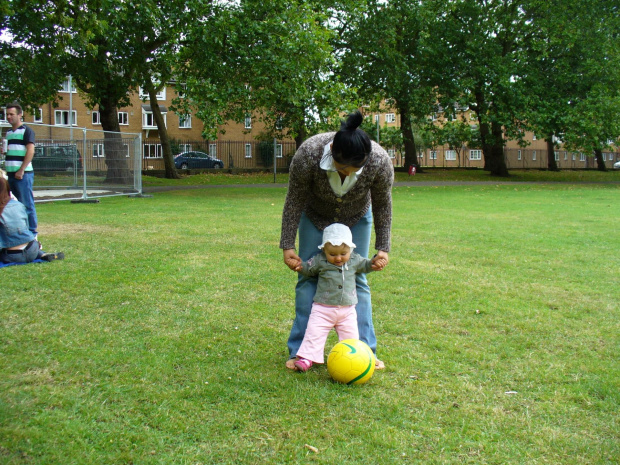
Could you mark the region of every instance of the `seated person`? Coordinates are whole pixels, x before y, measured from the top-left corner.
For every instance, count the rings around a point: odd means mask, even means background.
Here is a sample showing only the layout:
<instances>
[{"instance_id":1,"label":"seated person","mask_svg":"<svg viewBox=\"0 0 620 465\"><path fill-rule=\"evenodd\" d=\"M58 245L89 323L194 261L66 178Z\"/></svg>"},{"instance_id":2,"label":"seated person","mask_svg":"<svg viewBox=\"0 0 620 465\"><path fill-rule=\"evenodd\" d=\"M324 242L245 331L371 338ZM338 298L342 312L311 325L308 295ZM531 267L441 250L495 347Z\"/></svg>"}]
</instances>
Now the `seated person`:
<instances>
[{"instance_id":1,"label":"seated person","mask_svg":"<svg viewBox=\"0 0 620 465\"><path fill-rule=\"evenodd\" d=\"M55 253L45 253L40 249L40 245L33 234L29 229L28 217L25 206L11 196L9 184L3 175L0 178L0 263L6 264L11 263L30 263L37 259L49 261L64 258L63 252Z\"/></svg>"}]
</instances>

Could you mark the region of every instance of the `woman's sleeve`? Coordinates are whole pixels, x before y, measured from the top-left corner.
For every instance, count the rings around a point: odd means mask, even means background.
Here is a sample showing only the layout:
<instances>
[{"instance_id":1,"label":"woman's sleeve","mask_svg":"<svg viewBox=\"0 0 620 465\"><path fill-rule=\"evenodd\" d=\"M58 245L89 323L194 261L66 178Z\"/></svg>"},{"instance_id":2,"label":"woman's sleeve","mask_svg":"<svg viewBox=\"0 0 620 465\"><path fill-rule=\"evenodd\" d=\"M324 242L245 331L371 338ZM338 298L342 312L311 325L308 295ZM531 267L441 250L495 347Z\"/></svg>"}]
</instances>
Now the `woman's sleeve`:
<instances>
[{"instance_id":1,"label":"woman's sleeve","mask_svg":"<svg viewBox=\"0 0 620 465\"><path fill-rule=\"evenodd\" d=\"M290 166L289 175L289 184L283 210L280 246L281 249L291 249L295 248L295 241L300 220L306 202L309 197L309 174L307 166L305 162L307 159L303 144L297 151Z\"/></svg>"},{"instance_id":2,"label":"woman's sleeve","mask_svg":"<svg viewBox=\"0 0 620 465\"><path fill-rule=\"evenodd\" d=\"M379 170L375 178L371 187L371 198L376 240L375 245L376 250L381 250L386 252L390 252L391 240L392 202L392 189L394 178L394 172L392 162L386 153L381 159Z\"/></svg>"}]
</instances>

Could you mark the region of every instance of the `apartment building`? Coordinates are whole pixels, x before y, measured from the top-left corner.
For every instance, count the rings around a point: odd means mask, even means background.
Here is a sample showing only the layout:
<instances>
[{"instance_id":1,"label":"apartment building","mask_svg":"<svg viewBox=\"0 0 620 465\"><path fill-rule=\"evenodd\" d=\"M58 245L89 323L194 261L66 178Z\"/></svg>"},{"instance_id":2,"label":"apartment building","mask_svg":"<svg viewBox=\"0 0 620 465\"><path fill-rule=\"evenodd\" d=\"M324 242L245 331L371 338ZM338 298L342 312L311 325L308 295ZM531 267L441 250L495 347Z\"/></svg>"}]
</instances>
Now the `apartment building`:
<instances>
[{"instance_id":1,"label":"apartment building","mask_svg":"<svg viewBox=\"0 0 620 465\"><path fill-rule=\"evenodd\" d=\"M217 139L209 140L202 137L204 126L201 120L191 115L177 115L170 108L174 99L178 97L176 86L172 83L161 90L157 95L158 102L166 127L168 135L172 142L173 154L190 151L202 151L223 160L225 167L238 168L256 168L266 164L260 155L261 143L257 138L264 132L265 127L254 114L248 113L243 123L227 122L224 134L218 129ZM42 106L33 114L24 114L24 123L38 123L53 126L84 128L88 130L90 135L102 130L100 115L97 107L91 109L86 106L84 98L67 78L59 91L60 102L55 109L51 103ZM148 97L139 87L131 96L131 105L117 109L121 133L141 134L142 144L143 170L156 170L163 169L163 153L158 131ZM287 164L287 160L295 151L295 142L291 139L277 141L277 152L278 166ZM91 153L86 155L95 158L105 157L102 144L91 144ZM0 107L0 131L5 132L9 126L5 117L4 109ZM102 134L93 136L102 138Z\"/></svg>"}]
</instances>

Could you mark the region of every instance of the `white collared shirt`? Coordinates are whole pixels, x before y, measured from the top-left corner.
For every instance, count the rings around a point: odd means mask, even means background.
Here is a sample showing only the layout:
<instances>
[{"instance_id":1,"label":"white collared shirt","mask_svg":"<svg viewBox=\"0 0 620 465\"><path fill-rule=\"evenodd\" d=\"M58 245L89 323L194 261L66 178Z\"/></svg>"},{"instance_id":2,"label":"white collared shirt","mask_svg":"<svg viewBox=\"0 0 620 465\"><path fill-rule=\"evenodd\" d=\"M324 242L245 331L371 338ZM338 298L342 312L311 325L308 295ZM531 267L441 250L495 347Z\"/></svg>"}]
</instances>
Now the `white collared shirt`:
<instances>
[{"instance_id":1,"label":"white collared shirt","mask_svg":"<svg viewBox=\"0 0 620 465\"><path fill-rule=\"evenodd\" d=\"M336 195L341 197L351 190L355 184L359 175L363 172L363 167L347 176L343 182L340 177L340 175L336 170L333 157L331 153L331 142L325 145L323 156L320 163L320 168L326 171L330 185Z\"/></svg>"}]
</instances>

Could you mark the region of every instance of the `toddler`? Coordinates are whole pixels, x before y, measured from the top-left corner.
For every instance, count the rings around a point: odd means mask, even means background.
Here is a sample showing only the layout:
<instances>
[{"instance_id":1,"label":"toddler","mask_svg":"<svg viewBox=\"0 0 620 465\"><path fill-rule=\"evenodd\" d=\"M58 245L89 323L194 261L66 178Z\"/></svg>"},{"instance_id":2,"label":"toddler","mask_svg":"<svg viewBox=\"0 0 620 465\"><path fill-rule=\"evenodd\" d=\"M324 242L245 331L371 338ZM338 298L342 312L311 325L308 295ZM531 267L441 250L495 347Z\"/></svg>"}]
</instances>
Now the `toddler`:
<instances>
[{"instance_id":1,"label":"toddler","mask_svg":"<svg viewBox=\"0 0 620 465\"><path fill-rule=\"evenodd\" d=\"M298 262L294 270L307 276L318 276L317 290L303 341L297 353L297 358L294 363L298 371L306 372L314 363L324 363L324 347L330 330L334 327L340 340L349 339L359 339L356 308L357 299L356 286L356 274L372 272L374 264L379 270L386 265L383 259L374 259L376 263L353 252L355 245L352 240L352 233L346 225L335 223L327 227L323 233L323 242L319 247L322 251L306 262Z\"/></svg>"}]
</instances>

